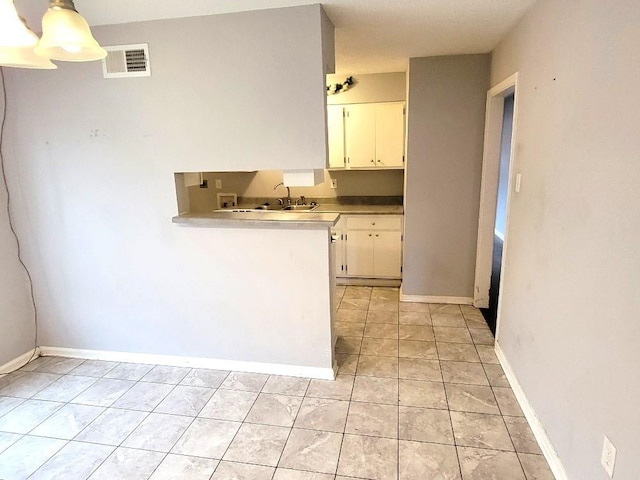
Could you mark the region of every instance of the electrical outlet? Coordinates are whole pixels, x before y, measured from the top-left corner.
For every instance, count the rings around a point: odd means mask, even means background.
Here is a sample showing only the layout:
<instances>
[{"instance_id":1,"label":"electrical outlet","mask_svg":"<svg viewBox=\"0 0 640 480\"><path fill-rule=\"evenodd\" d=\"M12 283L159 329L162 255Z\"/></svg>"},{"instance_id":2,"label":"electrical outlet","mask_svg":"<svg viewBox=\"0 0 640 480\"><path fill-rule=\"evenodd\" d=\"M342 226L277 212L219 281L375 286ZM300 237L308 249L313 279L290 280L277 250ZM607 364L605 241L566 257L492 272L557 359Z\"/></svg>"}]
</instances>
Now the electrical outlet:
<instances>
[{"instance_id":1,"label":"electrical outlet","mask_svg":"<svg viewBox=\"0 0 640 480\"><path fill-rule=\"evenodd\" d=\"M604 440L602 453L601 462L603 466L607 472L610 478L613 478L616 456L616 449L615 447L607 436L604 436Z\"/></svg>"},{"instance_id":2,"label":"electrical outlet","mask_svg":"<svg viewBox=\"0 0 640 480\"><path fill-rule=\"evenodd\" d=\"M215 185L216 189L222 189L222 180L220 179L215 179Z\"/></svg>"},{"instance_id":3,"label":"electrical outlet","mask_svg":"<svg viewBox=\"0 0 640 480\"><path fill-rule=\"evenodd\" d=\"M337 187L337 179L331 179L331 187L332 189L336 189Z\"/></svg>"}]
</instances>

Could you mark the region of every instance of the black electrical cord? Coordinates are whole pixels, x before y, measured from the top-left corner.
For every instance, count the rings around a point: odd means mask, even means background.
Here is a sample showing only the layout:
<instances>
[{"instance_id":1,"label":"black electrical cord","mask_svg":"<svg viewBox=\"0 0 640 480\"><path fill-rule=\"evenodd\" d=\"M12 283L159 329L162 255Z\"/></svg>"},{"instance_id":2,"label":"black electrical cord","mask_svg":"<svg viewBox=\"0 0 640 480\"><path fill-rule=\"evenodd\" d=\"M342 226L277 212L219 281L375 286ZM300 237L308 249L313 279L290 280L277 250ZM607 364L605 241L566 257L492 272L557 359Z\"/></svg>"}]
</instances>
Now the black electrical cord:
<instances>
[{"instance_id":1,"label":"black electrical cord","mask_svg":"<svg viewBox=\"0 0 640 480\"><path fill-rule=\"evenodd\" d=\"M2 96L3 100L2 107L2 115L0 125L0 172L7 195L6 208L10 230L15 239L17 247L18 260L26 273L29 283L30 293L34 314L34 349L32 355L26 363L9 372L0 372L0 375L11 373L31 362L34 358L38 356L37 340L38 334L38 313L36 305L32 278L30 273L22 258L22 252L19 240L15 230L11 214L11 198L6 176L3 149L4 130L7 114L7 97L4 73L4 68L0 66L0 76L2 83Z\"/></svg>"}]
</instances>

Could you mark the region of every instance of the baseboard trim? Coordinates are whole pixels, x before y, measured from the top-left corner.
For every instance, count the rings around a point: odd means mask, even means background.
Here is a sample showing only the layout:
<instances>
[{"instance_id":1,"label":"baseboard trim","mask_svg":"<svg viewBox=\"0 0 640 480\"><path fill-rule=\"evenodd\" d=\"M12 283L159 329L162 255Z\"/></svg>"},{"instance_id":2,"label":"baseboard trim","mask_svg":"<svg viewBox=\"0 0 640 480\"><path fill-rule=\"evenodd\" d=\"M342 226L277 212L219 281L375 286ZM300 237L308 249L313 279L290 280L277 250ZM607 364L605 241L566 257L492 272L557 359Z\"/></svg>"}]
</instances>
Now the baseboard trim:
<instances>
[{"instance_id":1,"label":"baseboard trim","mask_svg":"<svg viewBox=\"0 0 640 480\"><path fill-rule=\"evenodd\" d=\"M22 367L33 357L33 359L37 358L41 354L38 348L36 348L28 351L16 358L6 363L0 367L0 375L4 375L14 371Z\"/></svg>"},{"instance_id":2,"label":"baseboard trim","mask_svg":"<svg viewBox=\"0 0 640 480\"><path fill-rule=\"evenodd\" d=\"M79 349L43 346L39 348L41 356L60 356L64 357L123 362L199 368L279 375L330 380L335 380L334 368L330 367L325 368L255 362L179 356L151 354Z\"/></svg>"},{"instance_id":3,"label":"baseboard trim","mask_svg":"<svg viewBox=\"0 0 640 480\"><path fill-rule=\"evenodd\" d=\"M570 480L553 445L546 432L543 425L538 418L533 408L527 398L497 340L495 341L495 352L497 356L514 393L540 447L546 460L556 479L557 480Z\"/></svg>"},{"instance_id":4,"label":"baseboard trim","mask_svg":"<svg viewBox=\"0 0 640 480\"><path fill-rule=\"evenodd\" d=\"M412 295L408 295L404 294L401 289L400 300L404 302L427 303L455 304L464 305L473 305L473 297L460 297L444 296Z\"/></svg>"}]
</instances>

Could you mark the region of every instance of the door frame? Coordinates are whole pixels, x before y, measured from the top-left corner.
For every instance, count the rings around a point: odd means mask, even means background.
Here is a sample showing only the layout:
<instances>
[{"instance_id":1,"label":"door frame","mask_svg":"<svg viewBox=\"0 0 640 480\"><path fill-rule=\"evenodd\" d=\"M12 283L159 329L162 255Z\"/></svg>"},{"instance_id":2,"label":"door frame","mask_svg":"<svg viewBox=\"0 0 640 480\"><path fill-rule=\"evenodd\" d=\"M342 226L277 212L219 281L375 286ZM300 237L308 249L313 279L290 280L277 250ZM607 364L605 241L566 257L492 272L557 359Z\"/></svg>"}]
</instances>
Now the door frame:
<instances>
[{"instance_id":1,"label":"door frame","mask_svg":"<svg viewBox=\"0 0 640 480\"><path fill-rule=\"evenodd\" d=\"M519 73L516 72L490 89L487 94L482 172L478 229L476 263L473 304L477 307L484 308L488 307L492 268L493 246L498 188L501 146L502 127L504 112L504 98L514 93L514 105L512 135L509 164L509 174L507 192L506 217L502 261L502 271L500 283L500 292L503 286L505 262L507 247L509 224L509 217L514 175L518 112L518 98L517 94ZM496 337L499 324L501 301L500 295L498 303L496 326Z\"/></svg>"}]
</instances>

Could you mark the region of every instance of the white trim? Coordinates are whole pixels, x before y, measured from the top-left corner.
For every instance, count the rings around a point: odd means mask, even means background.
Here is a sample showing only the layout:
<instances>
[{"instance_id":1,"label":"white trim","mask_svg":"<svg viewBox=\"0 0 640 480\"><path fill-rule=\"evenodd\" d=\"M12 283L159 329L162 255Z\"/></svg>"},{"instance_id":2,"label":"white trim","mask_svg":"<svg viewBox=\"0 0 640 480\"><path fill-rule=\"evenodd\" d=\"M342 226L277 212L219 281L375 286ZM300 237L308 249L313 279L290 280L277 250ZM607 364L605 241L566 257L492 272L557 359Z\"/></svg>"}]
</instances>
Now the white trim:
<instances>
[{"instance_id":1,"label":"white trim","mask_svg":"<svg viewBox=\"0 0 640 480\"><path fill-rule=\"evenodd\" d=\"M453 304L466 305L473 305L473 298L471 297L438 296L420 295L404 295L401 290L400 297L400 301L404 302L427 303Z\"/></svg>"},{"instance_id":2,"label":"white trim","mask_svg":"<svg viewBox=\"0 0 640 480\"><path fill-rule=\"evenodd\" d=\"M516 398L528 422L548 464L554 475L556 480L570 480L553 445L547 434L545 429L527 398L497 340L495 341L495 352L509 382Z\"/></svg>"},{"instance_id":3,"label":"white trim","mask_svg":"<svg viewBox=\"0 0 640 480\"><path fill-rule=\"evenodd\" d=\"M162 365L235 371L300 377L331 380L335 379L334 369L330 367L325 368L291 365L216 359L166 355L80 349L42 346L39 353L43 356L61 356L65 357L123 362Z\"/></svg>"},{"instance_id":4,"label":"white trim","mask_svg":"<svg viewBox=\"0 0 640 480\"><path fill-rule=\"evenodd\" d=\"M28 351L16 358L6 363L0 367L0 375L3 375L18 369L24 366L31 359L32 355L34 359L40 356L40 350L37 348Z\"/></svg>"}]
</instances>

